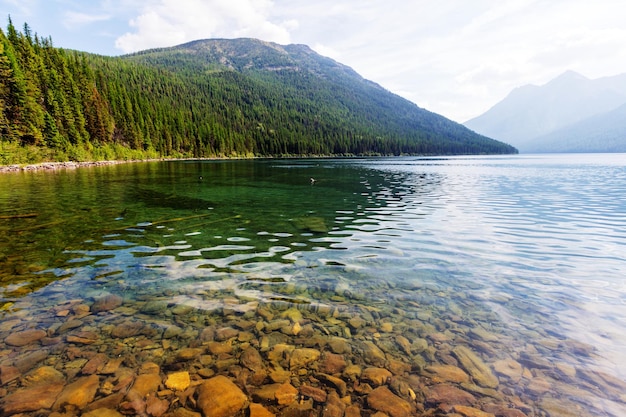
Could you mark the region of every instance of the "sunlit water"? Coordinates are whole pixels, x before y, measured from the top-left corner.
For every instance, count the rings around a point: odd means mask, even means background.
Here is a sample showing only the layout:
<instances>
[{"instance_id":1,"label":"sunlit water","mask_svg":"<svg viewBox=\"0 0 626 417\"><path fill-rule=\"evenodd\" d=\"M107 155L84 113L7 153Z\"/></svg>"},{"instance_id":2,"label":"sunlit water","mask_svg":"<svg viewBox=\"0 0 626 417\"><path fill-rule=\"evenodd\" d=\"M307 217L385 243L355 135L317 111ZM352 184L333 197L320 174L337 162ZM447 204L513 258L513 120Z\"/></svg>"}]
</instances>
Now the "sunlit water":
<instances>
[{"instance_id":1,"label":"sunlit water","mask_svg":"<svg viewBox=\"0 0 626 417\"><path fill-rule=\"evenodd\" d=\"M543 397L566 400L587 414L623 415L626 398L608 394L585 372L594 371L624 381L626 372L626 155L533 155L489 157L363 159L338 160L196 161L128 164L68 171L13 173L0 176L0 330L25 317L36 325L54 322L53 308L74 300L92 300L105 293L121 294L129 305L157 300L206 312L228 309L238 315L275 302L313 311L336 308L348 315L367 309L401 327L403 320L420 320L447 337L452 346L461 339L493 361L510 357L540 370L537 357L561 365L569 379L546 371L535 376L550 381L549 392L524 387L523 382L500 379L516 395L533 402L540 413ZM152 315L155 324L166 325L172 315Z\"/></svg>"}]
</instances>

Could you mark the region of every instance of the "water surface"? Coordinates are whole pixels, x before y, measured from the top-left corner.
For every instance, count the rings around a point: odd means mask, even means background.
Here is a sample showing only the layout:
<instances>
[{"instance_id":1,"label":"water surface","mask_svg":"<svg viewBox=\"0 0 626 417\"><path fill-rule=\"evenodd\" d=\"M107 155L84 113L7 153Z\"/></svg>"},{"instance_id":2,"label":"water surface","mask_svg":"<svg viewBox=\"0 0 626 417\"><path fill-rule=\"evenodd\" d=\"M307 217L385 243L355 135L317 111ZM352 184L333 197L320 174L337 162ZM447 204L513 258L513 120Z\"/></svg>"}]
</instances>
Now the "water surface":
<instances>
[{"instance_id":1,"label":"water surface","mask_svg":"<svg viewBox=\"0 0 626 417\"><path fill-rule=\"evenodd\" d=\"M497 393L466 385L462 388L476 396L484 410L504 404L528 415L622 415L626 408L626 355L626 173L625 155L532 155L485 157L153 162L44 172L10 173L0 176L0 341L12 332L33 328L44 329L56 344L46 359L20 370L25 374L46 363L65 370L63 351L73 346L67 338L72 329L61 329L76 305L88 305L110 293L124 299L122 307L81 318L79 330L100 333L97 343L81 347L127 355L171 366L177 351L201 343L204 328L236 327L242 319L260 322L261 311L303 311L302 325L310 325L309 336L340 337L354 345L350 361L373 365L360 344L373 340L388 356L409 366L400 375L414 388L422 408L434 408L427 391L435 382L427 367L441 364L460 366L455 349L466 345L483 360L498 379ZM131 316L152 329L125 338L115 337L111 329ZM277 345L266 322L255 329L261 353ZM5 344L0 347L7 354L0 364L9 366L23 351ZM173 337L164 338L164 331L174 325L182 330ZM306 345L296 332L284 344ZM234 371L213 364L212 372L229 374ZM20 385L14 381L4 387L9 393ZM404 348L398 336L404 336L412 345ZM352 393L355 404L365 394ZM325 344L310 342L324 352ZM507 365L520 366L519 375ZM363 317L363 325L350 320Z\"/></svg>"}]
</instances>

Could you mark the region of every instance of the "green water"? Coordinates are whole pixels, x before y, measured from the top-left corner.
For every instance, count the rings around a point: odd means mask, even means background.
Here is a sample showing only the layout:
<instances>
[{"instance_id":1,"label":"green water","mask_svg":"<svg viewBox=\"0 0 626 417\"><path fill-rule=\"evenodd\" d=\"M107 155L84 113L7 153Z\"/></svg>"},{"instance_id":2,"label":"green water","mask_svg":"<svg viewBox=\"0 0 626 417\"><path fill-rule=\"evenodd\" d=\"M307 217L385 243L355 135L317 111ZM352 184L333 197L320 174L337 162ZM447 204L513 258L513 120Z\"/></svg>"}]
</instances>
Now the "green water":
<instances>
[{"instance_id":1,"label":"green water","mask_svg":"<svg viewBox=\"0 0 626 417\"><path fill-rule=\"evenodd\" d=\"M0 178L0 216L5 217L0 224L0 278L7 294L23 294L46 284L52 277L40 271L64 267L68 261L78 262L75 251L95 249L104 245L167 247L181 241L197 250L220 246L226 249L201 252L201 258L224 257L230 246L251 246L249 251L264 252L275 246L284 246L290 250L311 248L310 237L316 234L324 234L333 229L337 210L355 210L366 198L348 188L362 181L358 172L350 171L348 175L324 167L324 162L313 161L309 164L240 161L236 162L188 162L129 164L46 173L34 172L8 174ZM164 249L162 253L178 255L179 249ZM274 259L280 261L284 254L282 250ZM317 179L312 185L310 177ZM229 251L242 252L234 248Z\"/></svg>"}]
</instances>

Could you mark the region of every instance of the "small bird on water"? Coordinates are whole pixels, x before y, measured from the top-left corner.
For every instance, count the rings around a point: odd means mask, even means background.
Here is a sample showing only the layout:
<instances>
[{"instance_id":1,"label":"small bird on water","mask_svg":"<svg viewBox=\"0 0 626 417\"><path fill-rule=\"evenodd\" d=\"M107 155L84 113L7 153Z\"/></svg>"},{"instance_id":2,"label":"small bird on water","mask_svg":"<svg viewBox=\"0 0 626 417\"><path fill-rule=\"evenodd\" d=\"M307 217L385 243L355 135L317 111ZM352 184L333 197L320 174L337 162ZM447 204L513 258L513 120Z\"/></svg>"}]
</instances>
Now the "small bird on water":
<instances>
[{"instance_id":1,"label":"small bird on water","mask_svg":"<svg viewBox=\"0 0 626 417\"><path fill-rule=\"evenodd\" d=\"M316 181L317 180L311 177L310 180L311 185L315 184Z\"/></svg>"}]
</instances>

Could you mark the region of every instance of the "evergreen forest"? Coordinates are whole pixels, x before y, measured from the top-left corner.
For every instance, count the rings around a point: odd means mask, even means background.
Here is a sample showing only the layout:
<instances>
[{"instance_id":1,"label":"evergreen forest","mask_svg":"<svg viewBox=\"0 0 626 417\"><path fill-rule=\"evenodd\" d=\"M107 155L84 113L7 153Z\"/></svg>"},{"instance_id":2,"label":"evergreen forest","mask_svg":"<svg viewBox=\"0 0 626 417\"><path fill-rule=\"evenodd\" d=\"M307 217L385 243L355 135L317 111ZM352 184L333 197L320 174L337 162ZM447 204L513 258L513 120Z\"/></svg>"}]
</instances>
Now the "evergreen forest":
<instances>
[{"instance_id":1,"label":"evergreen forest","mask_svg":"<svg viewBox=\"0 0 626 417\"><path fill-rule=\"evenodd\" d=\"M26 24L18 31L10 19L6 31L0 30L0 165L35 163L45 161L73 161L165 158L262 157L305 156L500 154L518 152L513 147L477 134L461 125L427 111L365 79L348 67L319 55L303 44L283 46L254 39L217 39L197 41L175 47L150 50L117 57L109 57L54 47L52 39L39 36Z\"/></svg>"}]
</instances>

